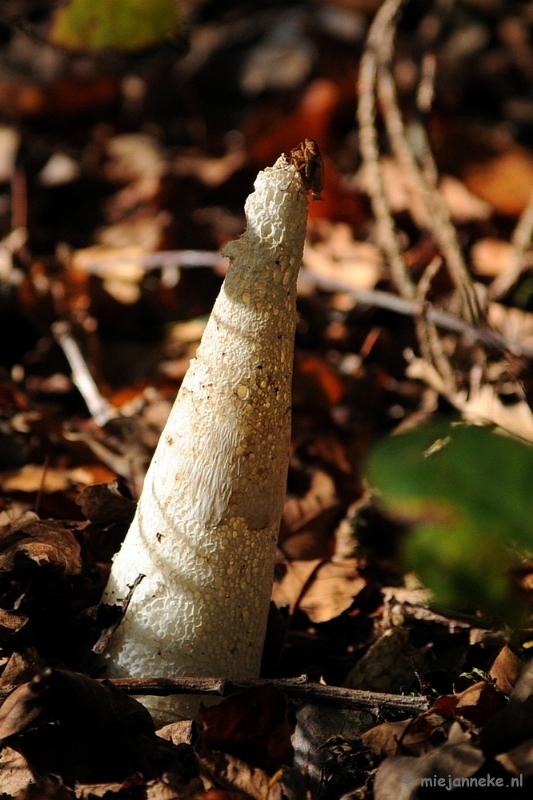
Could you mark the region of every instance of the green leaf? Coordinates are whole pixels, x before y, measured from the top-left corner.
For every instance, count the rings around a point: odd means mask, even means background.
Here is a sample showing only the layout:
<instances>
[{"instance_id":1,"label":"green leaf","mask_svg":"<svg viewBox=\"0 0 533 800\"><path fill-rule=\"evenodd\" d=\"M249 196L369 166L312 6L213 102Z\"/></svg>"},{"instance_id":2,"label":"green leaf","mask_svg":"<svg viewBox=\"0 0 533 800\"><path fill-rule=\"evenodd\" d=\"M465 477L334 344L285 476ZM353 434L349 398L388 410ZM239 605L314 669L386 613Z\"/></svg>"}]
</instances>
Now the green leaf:
<instances>
[{"instance_id":1,"label":"green leaf","mask_svg":"<svg viewBox=\"0 0 533 800\"><path fill-rule=\"evenodd\" d=\"M508 571L519 563L518 550L533 549L533 448L483 427L443 424L427 427L411 433L392 437L379 443L370 454L367 475L388 511L415 526L406 539L403 553L405 568L414 570L442 604L457 608L469 605L516 622L521 612L521 604L512 588Z\"/></svg>"},{"instance_id":2,"label":"green leaf","mask_svg":"<svg viewBox=\"0 0 533 800\"><path fill-rule=\"evenodd\" d=\"M59 9L55 12L52 23L51 38L54 43L71 49L97 50L101 49L134 50L151 46L178 32L181 26L181 15L177 0L71 0L67 6Z\"/></svg>"}]
</instances>

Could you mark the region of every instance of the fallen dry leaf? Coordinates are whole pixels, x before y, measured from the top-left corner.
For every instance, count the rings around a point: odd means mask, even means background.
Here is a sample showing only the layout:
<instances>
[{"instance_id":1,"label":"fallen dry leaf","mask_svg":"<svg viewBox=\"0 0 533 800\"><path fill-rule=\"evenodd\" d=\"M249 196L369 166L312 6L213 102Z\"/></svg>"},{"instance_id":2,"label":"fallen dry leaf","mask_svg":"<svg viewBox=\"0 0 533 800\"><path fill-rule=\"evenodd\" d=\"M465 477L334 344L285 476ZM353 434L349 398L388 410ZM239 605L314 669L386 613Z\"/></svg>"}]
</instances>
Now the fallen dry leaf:
<instances>
[{"instance_id":1,"label":"fallen dry leaf","mask_svg":"<svg viewBox=\"0 0 533 800\"><path fill-rule=\"evenodd\" d=\"M413 643L408 628L393 628L386 631L369 649L351 670L345 681L347 687L363 689L373 691L395 693L405 691L407 686L413 686L416 681L415 671L425 672L429 667L428 658L424 651Z\"/></svg>"},{"instance_id":2,"label":"fallen dry leaf","mask_svg":"<svg viewBox=\"0 0 533 800\"><path fill-rule=\"evenodd\" d=\"M411 378L415 378L425 382L448 400L454 407L460 411L465 419L475 423L491 423L527 441L533 442L533 414L528 404L523 399L511 404L504 403L498 395L496 387L489 384L484 384L479 387L454 393L450 393L436 369L424 359L412 358L406 370L406 374Z\"/></svg>"},{"instance_id":3,"label":"fallen dry leaf","mask_svg":"<svg viewBox=\"0 0 533 800\"><path fill-rule=\"evenodd\" d=\"M442 778L446 782L437 785L443 787L454 786L453 781L475 775L485 762L483 752L472 745L470 736L462 732L457 722L450 731L448 742L435 750L418 758L401 756L386 759L377 771L374 783L374 800L410 800L418 797L422 779L438 780Z\"/></svg>"},{"instance_id":4,"label":"fallen dry leaf","mask_svg":"<svg viewBox=\"0 0 533 800\"><path fill-rule=\"evenodd\" d=\"M79 782L94 782L122 780L138 771L148 776L164 768L166 760L179 773L181 765L168 744L156 736L151 716L142 705L110 684L100 683L82 674L61 670L46 669L35 676L32 680L17 687L6 699L0 709L0 740L22 753L36 773L42 776L59 775L68 786Z\"/></svg>"},{"instance_id":5,"label":"fallen dry leaf","mask_svg":"<svg viewBox=\"0 0 533 800\"><path fill-rule=\"evenodd\" d=\"M533 775L533 738L527 740L505 753L499 754L495 758L506 770L518 777L518 785L521 786L524 779Z\"/></svg>"},{"instance_id":6,"label":"fallen dry leaf","mask_svg":"<svg viewBox=\"0 0 533 800\"><path fill-rule=\"evenodd\" d=\"M221 789L211 789L206 792L201 791L201 792L193 796L188 800L249 800L249 795L240 792L228 791Z\"/></svg>"},{"instance_id":7,"label":"fallen dry leaf","mask_svg":"<svg viewBox=\"0 0 533 800\"><path fill-rule=\"evenodd\" d=\"M90 485L84 488L78 495L77 502L80 506L85 517L92 522L102 525L108 525L116 523L130 524L133 519L136 508L136 503L123 496L119 491L117 481L111 483Z\"/></svg>"},{"instance_id":8,"label":"fallen dry leaf","mask_svg":"<svg viewBox=\"0 0 533 800\"><path fill-rule=\"evenodd\" d=\"M514 654L507 644L505 645L498 654L490 670L489 675L493 678L498 689L505 694L511 694L514 687L524 666L524 662Z\"/></svg>"},{"instance_id":9,"label":"fallen dry leaf","mask_svg":"<svg viewBox=\"0 0 533 800\"><path fill-rule=\"evenodd\" d=\"M116 796L117 800L121 800L121 797L127 800L131 797L144 793L144 778L140 775L129 778L124 781L116 782L94 783L89 784L77 783L74 791L74 795L77 800L99 800L103 798L110 800ZM63 800L61 797L57 800Z\"/></svg>"},{"instance_id":10,"label":"fallen dry leaf","mask_svg":"<svg viewBox=\"0 0 533 800\"><path fill-rule=\"evenodd\" d=\"M476 727L480 728L500 710L505 703L503 696L492 684L485 681L479 681L460 693L456 695L457 701L454 712L455 716L463 718Z\"/></svg>"},{"instance_id":11,"label":"fallen dry leaf","mask_svg":"<svg viewBox=\"0 0 533 800\"><path fill-rule=\"evenodd\" d=\"M292 561L330 557L332 530L337 520L342 507L333 479L326 471L318 469L312 473L309 489L302 497L290 496L286 499L280 535L280 545L286 558Z\"/></svg>"},{"instance_id":12,"label":"fallen dry leaf","mask_svg":"<svg viewBox=\"0 0 533 800\"><path fill-rule=\"evenodd\" d=\"M3 798L18 797L20 792L33 782L33 775L23 755L8 747L4 747L0 753L0 786Z\"/></svg>"},{"instance_id":13,"label":"fallen dry leaf","mask_svg":"<svg viewBox=\"0 0 533 800\"><path fill-rule=\"evenodd\" d=\"M166 230L172 221L168 212L162 211L155 213L153 209L149 209L140 210L132 217L120 222L101 228L97 233L96 237L99 244L107 248L138 247L148 251L154 251L160 248L164 240ZM121 303L134 304L141 294L136 280L126 281L123 278L119 280L108 279L104 281L104 286L108 293Z\"/></svg>"},{"instance_id":14,"label":"fallen dry leaf","mask_svg":"<svg viewBox=\"0 0 533 800\"><path fill-rule=\"evenodd\" d=\"M465 184L454 177L449 175L443 175L439 182L439 189L444 199L446 205L450 213L452 220L459 224L464 224L469 222L486 220L491 216L492 212L490 204L475 196L465 185Z\"/></svg>"},{"instance_id":15,"label":"fallen dry leaf","mask_svg":"<svg viewBox=\"0 0 533 800\"><path fill-rule=\"evenodd\" d=\"M313 397L313 405L319 405L323 404L328 407L336 405L341 402L345 389L344 384L336 371L322 358L298 353L295 358L294 368L295 372L294 378L296 387L294 391L296 404L301 394L309 404L309 398Z\"/></svg>"},{"instance_id":16,"label":"fallen dry leaf","mask_svg":"<svg viewBox=\"0 0 533 800\"><path fill-rule=\"evenodd\" d=\"M353 230L344 222L330 223L323 221L320 227L321 236L320 241L313 244L307 242L305 246L303 262L312 274L318 277L336 280L346 287L356 289L370 289L374 288L382 276L384 268L383 256L378 248L370 242L355 240L353 234Z\"/></svg>"},{"instance_id":17,"label":"fallen dry leaf","mask_svg":"<svg viewBox=\"0 0 533 800\"><path fill-rule=\"evenodd\" d=\"M179 176L194 176L206 186L211 187L216 187L228 181L231 176L245 165L247 160L246 151L238 149L239 150L231 150L220 158L196 155L179 155L174 164L174 173Z\"/></svg>"},{"instance_id":18,"label":"fallen dry leaf","mask_svg":"<svg viewBox=\"0 0 533 800\"><path fill-rule=\"evenodd\" d=\"M274 584L273 598L278 607L289 606L291 615L298 608L305 613L313 623L326 622L339 616L351 606L355 597L366 587L366 580L358 573L358 563L356 559L348 559L341 562L334 562L321 560L288 562L285 574L281 581Z\"/></svg>"},{"instance_id":19,"label":"fallen dry leaf","mask_svg":"<svg viewBox=\"0 0 533 800\"><path fill-rule=\"evenodd\" d=\"M41 491L47 493L61 492L75 484L82 486L87 486L94 483L95 473L95 467L79 467L72 469L61 469L32 464L27 464L19 470L0 473L0 484L4 491L32 493ZM97 470L101 472L101 467Z\"/></svg>"},{"instance_id":20,"label":"fallen dry leaf","mask_svg":"<svg viewBox=\"0 0 533 800\"><path fill-rule=\"evenodd\" d=\"M0 535L0 571L6 572L14 569L17 562L22 556L40 565L45 565L60 572L64 576L80 574L81 564L80 546L77 541L67 523L53 520L47 521L40 521L38 517L31 512L26 512L23 517L4 529Z\"/></svg>"},{"instance_id":21,"label":"fallen dry leaf","mask_svg":"<svg viewBox=\"0 0 533 800\"><path fill-rule=\"evenodd\" d=\"M417 225L422 228L428 228L428 218L426 206L421 200L404 168L392 157L382 157L380 161L380 170L384 189L391 211L396 214L408 210ZM364 165L359 171L355 179L355 183L358 189L368 194L371 193L373 179L371 166Z\"/></svg>"},{"instance_id":22,"label":"fallen dry leaf","mask_svg":"<svg viewBox=\"0 0 533 800\"><path fill-rule=\"evenodd\" d=\"M197 752L202 754L214 751L222 751L245 761L251 765L267 770L272 774L284 763L289 763L292 756L291 729L287 715L287 700L285 693L268 684L228 698L219 705L200 708L204 729L197 746Z\"/></svg>"},{"instance_id":23,"label":"fallen dry leaf","mask_svg":"<svg viewBox=\"0 0 533 800\"><path fill-rule=\"evenodd\" d=\"M200 769L215 783L231 791L230 797L258 800L282 800L283 793L281 784L270 777L266 772L224 752L203 751L197 754ZM220 800L229 800L225 792L220 794ZM242 790L243 794L233 794ZM213 798L219 798L216 793Z\"/></svg>"},{"instance_id":24,"label":"fallen dry leaf","mask_svg":"<svg viewBox=\"0 0 533 800\"><path fill-rule=\"evenodd\" d=\"M465 170L463 178L465 184L476 196L489 203L496 213L519 216L526 206L529 200L533 183L533 155L526 149L515 145L513 148L481 164L469 165Z\"/></svg>"},{"instance_id":25,"label":"fallen dry leaf","mask_svg":"<svg viewBox=\"0 0 533 800\"><path fill-rule=\"evenodd\" d=\"M505 306L499 303L489 303L487 317L488 323L496 330L511 341L518 342L522 344L532 346L533 344L533 313L517 308Z\"/></svg>"},{"instance_id":26,"label":"fallen dry leaf","mask_svg":"<svg viewBox=\"0 0 533 800\"><path fill-rule=\"evenodd\" d=\"M192 744L195 737L196 726L194 720L179 720L168 724L156 731L157 735L164 739L171 742L175 745L178 745L183 743Z\"/></svg>"},{"instance_id":27,"label":"fallen dry leaf","mask_svg":"<svg viewBox=\"0 0 533 800\"><path fill-rule=\"evenodd\" d=\"M492 237L486 237L475 242L471 249L471 261L473 271L478 275L489 277L495 277L500 275L511 267L513 256L513 248L511 244L505 240Z\"/></svg>"},{"instance_id":28,"label":"fallen dry leaf","mask_svg":"<svg viewBox=\"0 0 533 800\"><path fill-rule=\"evenodd\" d=\"M412 718L395 722L386 722L375 726L362 734L361 738L365 746L369 748L377 755L381 757L397 756L401 750L401 742L406 730L412 722Z\"/></svg>"}]
</instances>

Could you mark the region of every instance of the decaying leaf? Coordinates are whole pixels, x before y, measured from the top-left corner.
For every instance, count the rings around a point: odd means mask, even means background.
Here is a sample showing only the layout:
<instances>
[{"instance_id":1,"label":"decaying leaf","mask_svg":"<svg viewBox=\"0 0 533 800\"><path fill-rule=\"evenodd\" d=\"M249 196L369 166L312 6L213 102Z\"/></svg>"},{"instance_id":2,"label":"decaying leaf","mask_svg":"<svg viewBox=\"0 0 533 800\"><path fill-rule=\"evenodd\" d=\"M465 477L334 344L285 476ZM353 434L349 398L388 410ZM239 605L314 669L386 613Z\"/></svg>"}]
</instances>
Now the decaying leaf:
<instances>
[{"instance_id":1,"label":"decaying leaf","mask_svg":"<svg viewBox=\"0 0 533 800\"><path fill-rule=\"evenodd\" d=\"M199 753L198 758L202 770L218 785L233 792L243 791L239 797L252 798L256 800L262 800L267 797L271 800L282 800L283 795L281 783L275 781L265 772L257 767L252 767L248 763L226 753L209 751ZM225 792L220 797L225 799Z\"/></svg>"},{"instance_id":2,"label":"decaying leaf","mask_svg":"<svg viewBox=\"0 0 533 800\"><path fill-rule=\"evenodd\" d=\"M505 694L511 694L512 691L524 666L524 662L514 654L507 644L500 651L495 660L490 670L490 675L494 680L497 688Z\"/></svg>"},{"instance_id":3,"label":"decaying leaf","mask_svg":"<svg viewBox=\"0 0 533 800\"><path fill-rule=\"evenodd\" d=\"M338 616L352 605L354 599L366 585L366 580L359 574L357 559L348 559L341 562L321 561L323 560L288 562L285 574L280 582L274 584L273 597L278 607L289 606L292 614L297 606L302 611L315 623L325 622Z\"/></svg>"},{"instance_id":4,"label":"decaying leaf","mask_svg":"<svg viewBox=\"0 0 533 800\"><path fill-rule=\"evenodd\" d=\"M391 628L384 633L369 649L351 670L345 681L346 686L380 692L399 693L407 687L414 687L416 680L416 670L425 671L428 667L427 655L413 643L408 628Z\"/></svg>"},{"instance_id":5,"label":"decaying leaf","mask_svg":"<svg viewBox=\"0 0 533 800\"><path fill-rule=\"evenodd\" d=\"M481 751L472 744L470 736L462 732L457 722L452 728L447 744L419 758L402 756L386 759L377 771L374 783L374 797L378 800L389 800L393 797L397 800L414 800L418 795L422 779L434 780L433 787L456 787L461 785L460 780L475 775L484 763L485 759ZM436 782L444 779L444 784Z\"/></svg>"},{"instance_id":6,"label":"decaying leaf","mask_svg":"<svg viewBox=\"0 0 533 800\"><path fill-rule=\"evenodd\" d=\"M23 558L29 559L39 565L45 565L60 572L64 576L79 574L81 567L80 546L67 523L56 521L40 521L37 516L31 512L26 512L23 517L2 531L0 538L0 572L13 570L18 559Z\"/></svg>"},{"instance_id":7,"label":"decaying leaf","mask_svg":"<svg viewBox=\"0 0 533 800\"><path fill-rule=\"evenodd\" d=\"M9 695L0 708L0 740L24 754L35 773L42 776L54 774L61 776L65 783L118 780L139 771L148 776L161 769L166 760L179 772L181 763L173 755L170 746L156 736L151 717L144 707L118 690L111 684L100 683L84 675L63 670L46 669L35 676L30 682L20 685Z\"/></svg>"},{"instance_id":8,"label":"decaying leaf","mask_svg":"<svg viewBox=\"0 0 533 800\"><path fill-rule=\"evenodd\" d=\"M115 523L129 524L133 518L135 512L136 504L122 495L118 490L117 481L109 484L99 484L86 487L80 492L77 502L81 507L85 517L92 522L104 525L117 524Z\"/></svg>"},{"instance_id":9,"label":"decaying leaf","mask_svg":"<svg viewBox=\"0 0 533 800\"><path fill-rule=\"evenodd\" d=\"M197 751L201 754L207 751L222 751L241 759L252 765L267 770L273 775L283 763L287 763L293 753L290 739L291 731L287 716L287 698L281 691L268 684L229 698L219 705L201 709L204 730L197 746Z\"/></svg>"},{"instance_id":10,"label":"decaying leaf","mask_svg":"<svg viewBox=\"0 0 533 800\"><path fill-rule=\"evenodd\" d=\"M528 150L517 145L481 164L474 164L468 167L463 177L466 185L473 193L491 205L497 213L507 214L517 216L523 211L527 204L530 196L533 179L533 158Z\"/></svg>"}]
</instances>

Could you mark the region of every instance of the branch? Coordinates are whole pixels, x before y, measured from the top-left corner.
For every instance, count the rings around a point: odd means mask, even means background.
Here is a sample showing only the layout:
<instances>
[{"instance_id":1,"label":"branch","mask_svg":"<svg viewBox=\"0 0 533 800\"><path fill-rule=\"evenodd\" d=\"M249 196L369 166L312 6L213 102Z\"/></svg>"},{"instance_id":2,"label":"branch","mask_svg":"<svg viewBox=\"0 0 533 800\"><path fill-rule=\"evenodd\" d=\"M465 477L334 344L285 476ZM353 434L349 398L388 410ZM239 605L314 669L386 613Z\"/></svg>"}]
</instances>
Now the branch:
<instances>
[{"instance_id":1,"label":"branch","mask_svg":"<svg viewBox=\"0 0 533 800\"><path fill-rule=\"evenodd\" d=\"M391 37L391 29L398 11L405 0L386 0L376 16L370 28L364 53L361 60L358 87L359 99L357 115L358 115L361 154L369 177L369 192L373 210L378 226L378 241L389 261L392 277L402 297L412 299L415 294L415 289L401 250L389 202L385 193L379 160L380 156L375 120L376 113L375 88L377 73L378 53L381 48L380 42L385 36Z\"/></svg>"},{"instance_id":2,"label":"branch","mask_svg":"<svg viewBox=\"0 0 533 800\"><path fill-rule=\"evenodd\" d=\"M514 355L533 358L533 346L528 345L508 338L487 328L475 327L449 313L433 308L428 308L424 313L426 318L437 327L470 337L491 349L503 352L508 352ZM400 314L413 317L421 313L420 305L414 300L410 300L378 290L365 290L353 288L336 279L315 276L312 272L305 268L300 271L301 276L318 287L327 291L342 292L350 295L362 304L379 307Z\"/></svg>"},{"instance_id":3,"label":"branch","mask_svg":"<svg viewBox=\"0 0 533 800\"><path fill-rule=\"evenodd\" d=\"M533 192L532 190L526 207L522 213L513 233L511 241L513 251L511 261L507 269L496 278L489 289L489 296L493 299L499 298L506 294L516 282L525 268L532 265L526 254L531 245L533 237Z\"/></svg>"},{"instance_id":4,"label":"branch","mask_svg":"<svg viewBox=\"0 0 533 800\"><path fill-rule=\"evenodd\" d=\"M304 675L302 678L271 680L267 679L247 680L227 680L211 678L112 678L111 683L129 695L149 696L192 695L201 695L225 697L256 687L272 685L286 693L291 699L330 704L347 708L377 710L392 709L415 714L425 711L429 708L429 701L424 696L406 696L350 689L308 682Z\"/></svg>"}]
</instances>

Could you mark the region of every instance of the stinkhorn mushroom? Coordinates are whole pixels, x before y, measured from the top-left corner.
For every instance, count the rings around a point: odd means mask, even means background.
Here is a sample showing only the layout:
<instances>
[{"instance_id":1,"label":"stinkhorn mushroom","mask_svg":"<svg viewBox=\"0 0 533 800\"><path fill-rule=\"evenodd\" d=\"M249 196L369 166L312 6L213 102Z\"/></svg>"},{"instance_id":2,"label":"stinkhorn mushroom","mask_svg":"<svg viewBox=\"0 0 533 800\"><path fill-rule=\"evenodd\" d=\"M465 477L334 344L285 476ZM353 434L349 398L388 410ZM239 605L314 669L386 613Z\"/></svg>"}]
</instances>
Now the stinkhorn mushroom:
<instances>
[{"instance_id":1,"label":"stinkhorn mushroom","mask_svg":"<svg viewBox=\"0 0 533 800\"><path fill-rule=\"evenodd\" d=\"M296 317L296 286L306 231L307 189L295 165L282 156L274 166L260 173L246 205L247 229L242 236L225 247L231 263L196 355L186 375L147 474L134 520L114 564L103 600L109 604L125 597L139 574L144 575L106 652L110 675L139 677L204 676L238 679L258 677L271 593L276 545L285 496L290 442L292 368ZM182 698L146 698L144 702L160 720L176 714L190 714L195 707Z\"/></svg>"}]
</instances>

